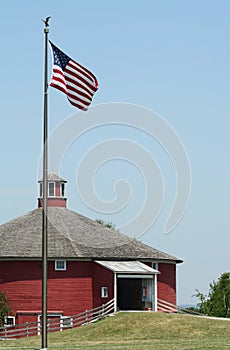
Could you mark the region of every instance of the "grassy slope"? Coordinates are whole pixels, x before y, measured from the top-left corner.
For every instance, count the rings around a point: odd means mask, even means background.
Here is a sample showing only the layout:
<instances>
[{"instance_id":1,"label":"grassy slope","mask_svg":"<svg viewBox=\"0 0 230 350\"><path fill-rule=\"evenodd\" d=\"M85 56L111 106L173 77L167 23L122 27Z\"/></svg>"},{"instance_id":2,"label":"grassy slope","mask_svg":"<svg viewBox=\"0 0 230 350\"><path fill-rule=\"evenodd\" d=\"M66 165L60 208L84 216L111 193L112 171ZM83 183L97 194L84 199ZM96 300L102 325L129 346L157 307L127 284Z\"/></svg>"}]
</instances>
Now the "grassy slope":
<instances>
[{"instance_id":1,"label":"grassy slope","mask_svg":"<svg viewBox=\"0 0 230 350\"><path fill-rule=\"evenodd\" d=\"M75 329L49 334L49 349L82 349L86 350L93 349L99 350L100 349L106 350L110 349L141 350L148 350L152 349L161 350L177 350L198 349L202 350L211 349L230 349L230 322L226 321L206 319L186 315L147 313L120 313L116 316L105 319L91 325ZM41 340L40 337L31 337L26 339L22 339L15 341L0 341L0 349L39 349Z\"/></svg>"}]
</instances>

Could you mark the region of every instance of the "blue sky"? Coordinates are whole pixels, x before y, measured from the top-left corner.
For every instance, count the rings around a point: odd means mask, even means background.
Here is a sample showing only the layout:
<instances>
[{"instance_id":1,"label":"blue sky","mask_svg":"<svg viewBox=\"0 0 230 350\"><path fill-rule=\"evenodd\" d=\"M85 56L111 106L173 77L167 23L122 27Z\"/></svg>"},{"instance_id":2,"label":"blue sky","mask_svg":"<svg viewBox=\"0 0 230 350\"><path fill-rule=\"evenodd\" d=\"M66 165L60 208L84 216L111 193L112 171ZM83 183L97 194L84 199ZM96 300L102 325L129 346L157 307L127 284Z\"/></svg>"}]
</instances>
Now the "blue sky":
<instances>
[{"instance_id":1,"label":"blue sky","mask_svg":"<svg viewBox=\"0 0 230 350\"><path fill-rule=\"evenodd\" d=\"M112 102L126 102L149 108L165 119L174 129L187 151L192 173L192 188L187 210L182 220L170 234L164 235L163 229L175 189L175 175L167 155L157 142L139 131L119 125L100 127L86 133L73 143L66 154L62 164L61 175L68 180L68 207L94 219L100 217L121 226L137 212L139 204L144 198L144 187L143 176L128 162L116 160L107 163L97 173L95 184L98 193L107 200L113 199L113 185L117 178L126 176L132 186L132 199L128 207L113 215L101 215L88 208L81 199L76 184L76 169L85 152L96 144L111 138L130 139L149 150L159 162L165 183L166 197L161 214L156 222L141 238L143 242L184 259L184 263L178 267L178 303L196 303L192 297L196 288L206 293L210 282L217 279L222 272L229 271L229 255L230 231L229 216L230 172L228 152L230 148L228 135L230 128L230 71L229 18L230 4L228 0L216 1L134 1L68 1L64 4L53 0L36 2L11 0L1 4L1 95L1 151L0 224L34 209L37 205L37 190L38 162L42 148L44 39L42 18L50 15L50 39L73 58L93 71L99 81L99 89L94 98L93 105ZM75 111L63 94L54 89L49 90L49 128L50 132ZM49 58L49 74L51 71L51 58Z\"/></svg>"}]
</instances>

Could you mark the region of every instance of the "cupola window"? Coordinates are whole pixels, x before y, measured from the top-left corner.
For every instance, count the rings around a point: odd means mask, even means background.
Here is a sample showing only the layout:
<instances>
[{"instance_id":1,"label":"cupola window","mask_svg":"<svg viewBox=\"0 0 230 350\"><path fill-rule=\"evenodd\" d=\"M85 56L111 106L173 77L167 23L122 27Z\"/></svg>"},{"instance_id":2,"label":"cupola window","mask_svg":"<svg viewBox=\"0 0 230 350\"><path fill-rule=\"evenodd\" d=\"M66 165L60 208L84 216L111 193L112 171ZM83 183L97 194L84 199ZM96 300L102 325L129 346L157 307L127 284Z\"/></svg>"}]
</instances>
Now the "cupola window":
<instances>
[{"instance_id":1,"label":"cupola window","mask_svg":"<svg viewBox=\"0 0 230 350\"><path fill-rule=\"evenodd\" d=\"M50 197L54 197L55 195L55 183L53 182L49 182L48 185L48 196Z\"/></svg>"},{"instance_id":2,"label":"cupola window","mask_svg":"<svg viewBox=\"0 0 230 350\"><path fill-rule=\"evenodd\" d=\"M61 182L60 185L60 194L63 198L65 195L65 186L64 182Z\"/></svg>"},{"instance_id":3,"label":"cupola window","mask_svg":"<svg viewBox=\"0 0 230 350\"><path fill-rule=\"evenodd\" d=\"M65 190L66 182L65 180L54 173L50 173L47 177L47 189L45 188L43 183L43 179L39 180L38 183L39 183L38 192L39 197L38 198L38 206L39 208L43 207L44 193L46 196L47 202L47 206L50 207L59 207L66 208L66 204L67 200ZM46 189L46 191L43 190Z\"/></svg>"},{"instance_id":4,"label":"cupola window","mask_svg":"<svg viewBox=\"0 0 230 350\"><path fill-rule=\"evenodd\" d=\"M39 191L40 199L43 195L43 183L40 183Z\"/></svg>"}]
</instances>

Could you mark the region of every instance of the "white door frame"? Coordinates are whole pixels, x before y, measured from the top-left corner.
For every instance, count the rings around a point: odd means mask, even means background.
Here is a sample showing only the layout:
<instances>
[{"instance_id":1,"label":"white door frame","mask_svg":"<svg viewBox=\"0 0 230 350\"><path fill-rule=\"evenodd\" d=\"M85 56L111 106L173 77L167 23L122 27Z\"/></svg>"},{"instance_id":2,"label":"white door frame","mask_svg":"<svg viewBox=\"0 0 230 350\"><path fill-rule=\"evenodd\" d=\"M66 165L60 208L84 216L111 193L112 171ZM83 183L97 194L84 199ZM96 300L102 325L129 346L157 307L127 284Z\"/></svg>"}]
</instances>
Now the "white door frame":
<instances>
[{"instance_id":1,"label":"white door frame","mask_svg":"<svg viewBox=\"0 0 230 350\"><path fill-rule=\"evenodd\" d=\"M114 273L114 311L117 312L117 300L118 302L117 293L117 279L120 278L137 278L144 279L149 278L147 279L152 279L152 285L153 289L152 298L152 311L157 311L157 274L149 275L139 275L131 274L133 275L126 273L128 274L119 274L115 272Z\"/></svg>"},{"instance_id":2,"label":"white door frame","mask_svg":"<svg viewBox=\"0 0 230 350\"><path fill-rule=\"evenodd\" d=\"M61 321L63 314L61 313L48 313L47 315L47 319L49 317L60 317L60 329L61 327ZM38 335L41 335L41 320L42 314L38 314Z\"/></svg>"}]
</instances>

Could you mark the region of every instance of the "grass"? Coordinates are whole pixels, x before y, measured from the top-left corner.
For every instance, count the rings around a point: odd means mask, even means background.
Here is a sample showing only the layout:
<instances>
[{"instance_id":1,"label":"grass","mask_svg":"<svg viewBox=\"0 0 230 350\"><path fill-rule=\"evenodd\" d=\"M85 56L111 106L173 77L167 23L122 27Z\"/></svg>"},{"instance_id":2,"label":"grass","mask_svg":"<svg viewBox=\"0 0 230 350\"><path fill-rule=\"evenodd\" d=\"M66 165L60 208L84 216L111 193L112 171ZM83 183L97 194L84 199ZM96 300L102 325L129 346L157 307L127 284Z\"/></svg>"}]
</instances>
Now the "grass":
<instances>
[{"instance_id":1,"label":"grass","mask_svg":"<svg viewBox=\"0 0 230 350\"><path fill-rule=\"evenodd\" d=\"M207 319L186 315L150 313L119 313L115 316L107 318L90 325L77 328L49 334L49 350L59 350L63 349L68 350L94 350L117 350L121 349L128 350L169 350L199 350L213 349L220 350L225 349L230 349L230 339L229 335L230 327L230 322L219 320ZM22 339L5 341L0 341L0 350L6 350L15 349L20 350L25 349L36 350L41 348L41 337L30 337Z\"/></svg>"}]
</instances>

